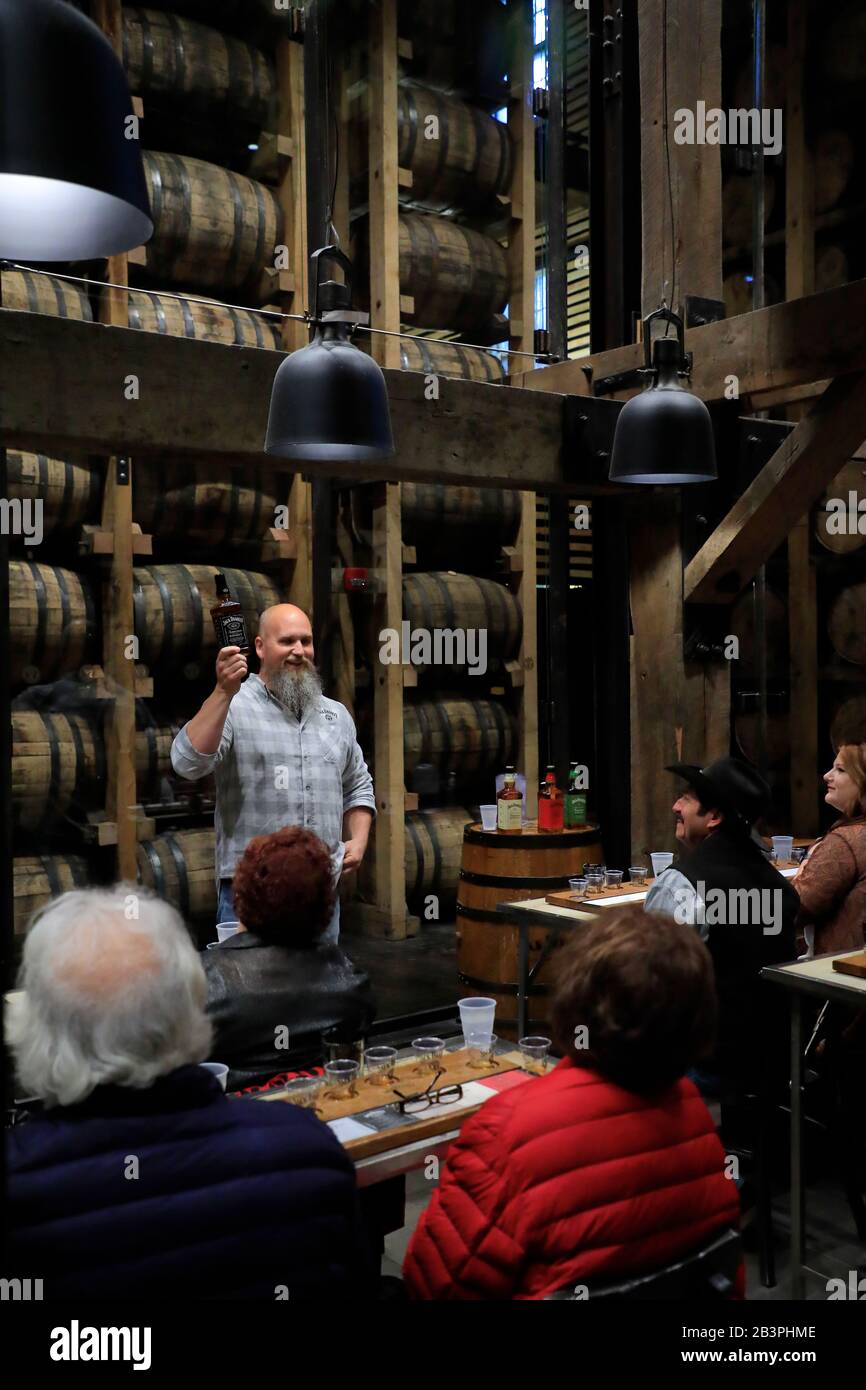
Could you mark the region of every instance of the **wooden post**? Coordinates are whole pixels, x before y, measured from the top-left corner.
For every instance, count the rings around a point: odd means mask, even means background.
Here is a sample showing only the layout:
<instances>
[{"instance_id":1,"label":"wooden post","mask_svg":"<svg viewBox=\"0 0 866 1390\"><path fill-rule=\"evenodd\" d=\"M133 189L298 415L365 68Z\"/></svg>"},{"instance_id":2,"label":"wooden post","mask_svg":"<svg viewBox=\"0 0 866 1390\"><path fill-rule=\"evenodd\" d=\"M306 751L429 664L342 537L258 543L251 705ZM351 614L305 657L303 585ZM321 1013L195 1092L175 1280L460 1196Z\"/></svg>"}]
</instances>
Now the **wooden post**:
<instances>
[{"instance_id":1,"label":"wooden post","mask_svg":"<svg viewBox=\"0 0 866 1390\"><path fill-rule=\"evenodd\" d=\"M806 60L808 0L788 0L787 22L788 26L787 42L785 136L786 227L785 237L786 278L785 299L799 298L814 292L814 191L811 160L805 137L804 82Z\"/></svg>"},{"instance_id":2,"label":"wooden post","mask_svg":"<svg viewBox=\"0 0 866 1390\"><path fill-rule=\"evenodd\" d=\"M518 767L526 777L526 797L525 812L528 820L536 819L539 780L538 709L537 614L537 538L536 493L521 492L521 520L516 549L522 565L517 575L516 593L522 608L522 637L519 658L522 683L516 689L518 728Z\"/></svg>"},{"instance_id":3,"label":"wooden post","mask_svg":"<svg viewBox=\"0 0 866 1390\"><path fill-rule=\"evenodd\" d=\"M808 511L793 528L788 539L790 652L790 733L791 755L790 778L791 802L791 824L797 834L810 836L819 834L818 760L817 620L815 572L810 555L811 515Z\"/></svg>"},{"instance_id":4,"label":"wooden post","mask_svg":"<svg viewBox=\"0 0 866 1390\"><path fill-rule=\"evenodd\" d=\"M638 9L642 119L643 315L658 307L663 297L676 311L687 294L722 299L721 174L719 147L705 144L679 145L674 141L674 113L682 107L696 112L699 99L709 108L721 106L721 0L708 0L698 8L686 0L667 0L667 36L662 31L663 0L646 0ZM644 499L630 511L630 582L633 635L631 643L631 844L635 854L674 847L674 825L670 809L675 785L661 769L679 759L702 764L712 752L729 751L730 671L685 666L683 650L683 562L679 497L672 493ZM661 74L666 43L669 108L663 109ZM668 153L672 188L668 197ZM669 218L672 197L674 229Z\"/></svg>"},{"instance_id":5,"label":"wooden post","mask_svg":"<svg viewBox=\"0 0 866 1390\"><path fill-rule=\"evenodd\" d=\"M107 772L106 795L106 820L117 825L116 868L118 879L134 882L137 876L137 808L135 704L135 660L128 644L134 633L133 590L132 460L113 456L108 459L102 509L102 529L112 534L113 544L108 577L103 586L103 665L113 697L105 722ZM94 17L120 57L122 53L122 0L96 0ZM100 322L125 328L128 323L127 294L121 290L105 290L100 305ZM121 254L108 259L107 280L118 285L128 285L127 255ZM119 376L116 388L119 394L125 387Z\"/></svg>"},{"instance_id":6,"label":"wooden post","mask_svg":"<svg viewBox=\"0 0 866 1390\"><path fill-rule=\"evenodd\" d=\"M397 332L400 326L398 183L397 0L381 0L371 8L370 49L369 191L370 289L371 326ZM403 670L399 664L384 665L374 657L374 781L377 809L374 837L374 871L377 914L365 914L365 926L394 939L407 935L404 852ZM383 576L383 590L376 604L377 632L385 627L402 630L402 537L400 484L385 484L384 500L374 508L373 527L374 568ZM400 368L399 339L372 335L371 352L382 367Z\"/></svg>"}]
</instances>

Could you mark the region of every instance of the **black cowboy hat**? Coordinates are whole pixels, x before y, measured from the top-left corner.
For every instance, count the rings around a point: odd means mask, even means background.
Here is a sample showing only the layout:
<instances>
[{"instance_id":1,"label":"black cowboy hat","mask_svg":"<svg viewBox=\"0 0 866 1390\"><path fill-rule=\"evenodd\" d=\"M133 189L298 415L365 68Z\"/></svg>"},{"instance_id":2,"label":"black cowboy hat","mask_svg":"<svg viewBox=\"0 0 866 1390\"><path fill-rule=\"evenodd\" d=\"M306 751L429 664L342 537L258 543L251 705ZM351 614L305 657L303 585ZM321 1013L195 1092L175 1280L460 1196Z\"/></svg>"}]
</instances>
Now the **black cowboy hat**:
<instances>
[{"instance_id":1,"label":"black cowboy hat","mask_svg":"<svg viewBox=\"0 0 866 1390\"><path fill-rule=\"evenodd\" d=\"M666 766L666 770L683 777L698 796L702 805L718 809L730 822L748 832L755 822L768 808L771 797L770 787L755 768L741 759L724 756L705 768L683 763Z\"/></svg>"}]
</instances>

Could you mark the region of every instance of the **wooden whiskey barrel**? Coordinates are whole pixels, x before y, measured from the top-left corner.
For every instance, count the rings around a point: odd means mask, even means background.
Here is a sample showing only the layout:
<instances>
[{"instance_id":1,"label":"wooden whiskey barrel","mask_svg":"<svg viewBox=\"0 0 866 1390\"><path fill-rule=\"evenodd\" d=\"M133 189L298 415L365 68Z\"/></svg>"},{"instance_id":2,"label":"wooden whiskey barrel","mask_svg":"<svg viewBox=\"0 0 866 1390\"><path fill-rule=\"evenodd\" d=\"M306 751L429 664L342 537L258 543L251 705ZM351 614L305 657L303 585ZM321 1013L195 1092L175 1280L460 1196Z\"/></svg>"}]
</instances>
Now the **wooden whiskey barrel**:
<instances>
[{"instance_id":1,"label":"wooden whiskey barrel","mask_svg":"<svg viewBox=\"0 0 866 1390\"><path fill-rule=\"evenodd\" d=\"M211 828L169 832L149 841L139 842L137 856L139 881L176 907L187 923L204 925L215 920L217 901L215 878L215 831Z\"/></svg>"},{"instance_id":2,"label":"wooden whiskey barrel","mask_svg":"<svg viewBox=\"0 0 866 1390\"><path fill-rule=\"evenodd\" d=\"M834 243L828 243L816 248L814 278L816 292L836 287L848 283L850 278L850 271L848 257L844 248Z\"/></svg>"},{"instance_id":3,"label":"wooden whiskey barrel","mask_svg":"<svg viewBox=\"0 0 866 1390\"><path fill-rule=\"evenodd\" d=\"M68 569L34 562L12 559L10 563L10 623L12 684L45 682L76 670L88 659L95 629L95 609L89 581Z\"/></svg>"},{"instance_id":4,"label":"wooden whiskey barrel","mask_svg":"<svg viewBox=\"0 0 866 1390\"><path fill-rule=\"evenodd\" d=\"M45 536L76 528L86 522L95 522L98 518L102 487L102 470L91 460L58 459L44 455L9 449L7 453L8 484L7 496L22 500L32 499L42 501L42 525Z\"/></svg>"},{"instance_id":5,"label":"wooden whiskey barrel","mask_svg":"<svg viewBox=\"0 0 866 1390\"><path fill-rule=\"evenodd\" d=\"M93 321L93 314L88 297L83 287L57 277L29 270L22 271L4 270L0 273L0 288L3 309L46 314L89 322Z\"/></svg>"},{"instance_id":6,"label":"wooden whiskey barrel","mask_svg":"<svg viewBox=\"0 0 866 1390\"><path fill-rule=\"evenodd\" d=\"M158 794L160 780L165 777L173 777L170 755L171 746L180 726L174 724L166 726L148 724L143 728L137 728L135 739L137 788L140 794Z\"/></svg>"},{"instance_id":7,"label":"wooden whiskey barrel","mask_svg":"<svg viewBox=\"0 0 866 1390\"><path fill-rule=\"evenodd\" d=\"M826 17L820 49L820 63L823 77L830 88L835 85L854 86L866 81L866 11L859 0L851 0L846 4L833 6Z\"/></svg>"},{"instance_id":8,"label":"wooden whiskey barrel","mask_svg":"<svg viewBox=\"0 0 866 1390\"><path fill-rule=\"evenodd\" d=\"M790 717L788 712L768 710L767 721L766 749L768 766L777 767L784 765L790 759ZM757 766L759 759L759 715L752 709L736 713L734 720L734 728L736 741L742 756Z\"/></svg>"},{"instance_id":9,"label":"wooden whiskey barrel","mask_svg":"<svg viewBox=\"0 0 866 1390\"><path fill-rule=\"evenodd\" d=\"M815 208L817 212L823 212L835 206L843 196L849 184L855 161L855 147L850 134L842 129L828 129L820 133L816 138L812 154Z\"/></svg>"},{"instance_id":10,"label":"wooden whiskey barrel","mask_svg":"<svg viewBox=\"0 0 866 1390\"><path fill-rule=\"evenodd\" d=\"M846 661L859 665L866 665L866 583L861 582L843 588L835 597L830 606L827 625L831 643L836 653Z\"/></svg>"},{"instance_id":11,"label":"wooden whiskey barrel","mask_svg":"<svg viewBox=\"0 0 866 1390\"><path fill-rule=\"evenodd\" d=\"M734 271L725 276L723 283L723 294L727 318L734 317L738 315L751 312L753 305L753 277L747 271ZM781 296L778 284L773 277L765 274L764 281L765 303L770 304L779 302Z\"/></svg>"},{"instance_id":12,"label":"wooden whiskey barrel","mask_svg":"<svg viewBox=\"0 0 866 1390\"><path fill-rule=\"evenodd\" d=\"M538 832L533 822L519 837L485 832L477 824L465 827L457 907L457 956L461 997L483 995L497 999L497 1013L494 1028L498 1036L517 1036L518 927L504 922L497 912L498 903L538 897L568 888L568 877L580 874L584 862L603 862L602 846L598 826L555 833ZM556 976L555 950L543 965L532 987L528 1032L545 1031L549 1017L548 995ZM529 969L536 964L550 932L544 927L533 927L529 933Z\"/></svg>"},{"instance_id":13,"label":"wooden whiskey barrel","mask_svg":"<svg viewBox=\"0 0 866 1390\"><path fill-rule=\"evenodd\" d=\"M750 247L752 238L752 217L753 185L751 175L743 173L733 173L724 183L722 192L723 238L725 245ZM765 224L769 220L775 204L776 186L772 171L765 170L764 198L765 202Z\"/></svg>"},{"instance_id":14,"label":"wooden whiskey barrel","mask_svg":"<svg viewBox=\"0 0 866 1390\"><path fill-rule=\"evenodd\" d=\"M831 744L835 750L846 744L866 743L866 695L849 697L838 705L833 716L830 733Z\"/></svg>"},{"instance_id":15,"label":"wooden whiskey barrel","mask_svg":"<svg viewBox=\"0 0 866 1390\"><path fill-rule=\"evenodd\" d=\"M264 185L204 160L164 152L144 151L143 161L154 220L154 235L145 247L147 269L152 275L172 283L256 292L265 268L274 264L275 246L282 242L282 212L272 191Z\"/></svg>"},{"instance_id":16,"label":"wooden whiskey barrel","mask_svg":"<svg viewBox=\"0 0 866 1390\"><path fill-rule=\"evenodd\" d=\"M434 530L451 532L453 527L460 527L461 533L474 528L488 536L492 534L500 544L507 543L516 536L520 518L520 495L516 490L405 482L401 490L403 532Z\"/></svg>"},{"instance_id":17,"label":"wooden whiskey barrel","mask_svg":"<svg viewBox=\"0 0 866 1390\"><path fill-rule=\"evenodd\" d=\"M498 384L504 381L505 371L501 358L480 348L458 346L445 340L410 338L400 341L401 368L434 375L487 382Z\"/></svg>"},{"instance_id":18,"label":"wooden whiskey barrel","mask_svg":"<svg viewBox=\"0 0 866 1390\"><path fill-rule=\"evenodd\" d=\"M270 320L252 311L218 304L206 304L194 299L171 297L154 292L135 290L128 294L128 326L135 329L233 345L281 350L281 340L277 320Z\"/></svg>"},{"instance_id":19,"label":"wooden whiskey barrel","mask_svg":"<svg viewBox=\"0 0 866 1390\"><path fill-rule=\"evenodd\" d=\"M410 624L411 629L435 630L486 629L488 658L492 655L505 659L514 656L520 643L522 628L522 617L518 600L503 585L491 580L444 571L403 575L403 616Z\"/></svg>"},{"instance_id":20,"label":"wooden whiskey barrel","mask_svg":"<svg viewBox=\"0 0 866 1390\"><path fill-rule=\"evenodd\" d=\"M291 476L268 465L249 467L231 467L205 459L189 460L140 461L133 473L133 516L145 533L167 539L183 539L195 545L238 545L263 538L266 530L276 524L275 509L280 504L286 504Z\"/></svg>"},{"instance_id":21,"label":"wooden whiskey barrel","mask_svg":"<svg viewBox=\"0 0 866 1390\"><path fill-rule=\"evenodd\" d=\"M278 589L266 575L242 570L201 565L170 564L136 567L133 572L134 633L139 637L141 660L150 667L178 664L184 660L210 662L216 657L216 640L210 610L216 603L215 575L225 573L231 593L243 606L249 640L251 645L258 630L258 616L264 609L282 601Z\"/></svg>"},{"instance_id":22,"label":"wooden whiskey barrel","mask_svg":"<svg viewBox=\"0 0 866 1390\"><path fill-rule=\"evenodd\" d=\"M222 111L247 124L260 127L267 116L274 89L274 75L264 54L250 42L172 13L127 5L123 10L123 59L131 91L143 97L147 118L149 98L166 98L214 117Z\"/></svg>"},{"instance_id":23,"label":"wooden whiskey barrel","mask_svg":"<svg viewBox=\"0 0 866 1390\"><path fill-rule=\"evenodd\" d=\"M14 928L15 936L23 936L33 914L48 901L70 890L90 886L90 876L87 861L77 854L59 854L15 857L13 861Z\"/></svg>"},{"instance_id":24,"label":"wooden whiskey barrel","mask_svg":"<svg viewBox=\"0 0 866 1390\"><path fill-rule=\"evenodd\" d=\"M481 109L442 92L410 81L402 81L398 88L398 158L400 167L410 169L413 176L411 187L401 191L401 201L419 209L442 214L464 211L480 211L499 194L506 195L511 185L512 153L507 126Z\"/></svg>"},{"instance_id":25,"label":"wooden whiskey barrel","mask_svg":"<svg viewBox=\"0 0 866 1390\"><path fill-rule=\"evenodd\" d=\"M822 507L818 509L816 517L816 536L823 547L836 554L850 553L866 546L866 459L851 459L840 471L827 490ZM838 511L828 512L826 508L830 498L843 502L845 531L837 533L836 528L840 523ZM852 492L856 514L850 506Z\"/></svg>"},{"instance_id":26,"label":"wooden whiskey barrel","mask_svg":"<svg viewBox=\"0 0 866 1390\"><path fill-rule=\"evenodd\" d=\"M504 309L508 298L508 264L505 249L491 237L447 219L420 213L401 213L399 220L399 246L400 292L414 300L413 322L421 326L469 331L488 324L492 317Z\"/></svg>"},{"instance_id":27,"label":"wooden whiskey barrel","mask_svg":"<svg viewBox=\"0 0 866 1390\"><path fill-rule=\"evenodd\" d=\"M438 898L438 916L427 920L444 920L452 910L457 894L464 826L471 820L470 812L464 807L445 807L405 813L406 834L404 839L406 898L410 906L423 914L424 899L432 894Z\"/></svg>"},{"instance_id":28,"label":"wooden whiskey barrel","mask_svg":"<svg viewBox=\"0 0 866 1390\"><path fill-rule=\"evenodd\" d=\"M96 810L104 799L106 770L104 742L98 722L86 715L23 711L12 711L12 760L11 793L14 824L25 831L43 831L63 820L82 821L88 810Z\"/></svg>"},{"instance_id":29,"label":"wooden whiskey barrel","mask_svg":"<svg viewBox=\"0 0 866 1390\"><path fill-rule=\"evenodd\" d=\"M517 730L514 718L497 700L471 700L441 696L435 699L404 703L403 718L404 762L407 775L419 762L431 763L443 772L454 771L461 780L483 771L494 771L514 762L517 745Z\"/></svg>"},{"instance_id":30,"label":"wooden whiskey barrel","mask_svg":"<svg viewBox=\"0 0 866 1390\"><path fill-rule=\"evenodd\" d=\"M768 676L788 676L788 611L784 602L771 588L766 589L766 643ZM734 670L737 675L754 676L757 670L757 657L755 636L753 591L749 588L741 594L731 611L729 633L739 638L739 655Z\"/></svg>"}]
</instances>

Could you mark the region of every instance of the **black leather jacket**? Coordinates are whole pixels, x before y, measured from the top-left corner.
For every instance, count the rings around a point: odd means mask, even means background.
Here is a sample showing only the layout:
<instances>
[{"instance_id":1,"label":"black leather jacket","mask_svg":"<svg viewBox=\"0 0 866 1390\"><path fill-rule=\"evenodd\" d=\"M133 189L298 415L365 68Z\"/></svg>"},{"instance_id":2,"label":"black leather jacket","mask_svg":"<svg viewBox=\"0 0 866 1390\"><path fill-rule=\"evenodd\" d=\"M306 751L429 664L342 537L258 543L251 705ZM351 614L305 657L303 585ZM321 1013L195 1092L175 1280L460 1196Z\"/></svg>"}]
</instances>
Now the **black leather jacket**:
<instances>
[{"instance_id":1,"label":"black leather jacket","mask_svg":"<svg viewBox=\"0 0 866 1390\"><path fill-rule=\"evenodd\" d=\"M207 1010L216 1028L212 1059L229 1065L228 1090L262 1081L281 1071L308 1067L321 1062L321 1032L340 1023L365 1034L376 1014L370 981L335 944L297 948L266 944L250 932L241 932L201 955L208 980ZM276 1030L281 1027L288 1029L288 1049L276 1047Z\"/></svg>"}]
</instances>

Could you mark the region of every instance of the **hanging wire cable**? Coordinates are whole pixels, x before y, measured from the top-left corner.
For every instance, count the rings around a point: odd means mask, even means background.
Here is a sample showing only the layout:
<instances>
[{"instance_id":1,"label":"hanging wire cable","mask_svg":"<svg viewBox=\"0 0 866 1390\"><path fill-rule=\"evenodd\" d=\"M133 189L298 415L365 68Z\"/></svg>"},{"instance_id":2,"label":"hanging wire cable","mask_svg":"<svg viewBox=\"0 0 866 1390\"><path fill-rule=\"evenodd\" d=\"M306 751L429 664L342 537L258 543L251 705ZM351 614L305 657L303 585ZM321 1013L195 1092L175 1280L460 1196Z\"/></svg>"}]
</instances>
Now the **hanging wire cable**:
<instances>
[{"instance_id":1,"label":"hanging wire cable","mask_svg":"<svg viewBox=\"0 0 866 1390\"><path fill-rule=\"evenodd\" d=\"M76 276L63 272L49 271L7 260L0 260L0 269L22 271L32 274L44 275L51 279L66 280L93 288L109 288L134 293L173 299L183 302L240 311L282 321L291 320L310 324L316 321L308 310L300 314L246 306L232 305L220 300L161 289L156 291L88 277ZM508 356L521 356L552 361L558 360L554 355L467 342L462 340L440 339L443 344L455 348L467 347ZM432 341L427 335L394 330L384 330L360 323L351 325L351 333L362 332L426 342Z\"/></svg>"}]
</instances>

